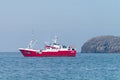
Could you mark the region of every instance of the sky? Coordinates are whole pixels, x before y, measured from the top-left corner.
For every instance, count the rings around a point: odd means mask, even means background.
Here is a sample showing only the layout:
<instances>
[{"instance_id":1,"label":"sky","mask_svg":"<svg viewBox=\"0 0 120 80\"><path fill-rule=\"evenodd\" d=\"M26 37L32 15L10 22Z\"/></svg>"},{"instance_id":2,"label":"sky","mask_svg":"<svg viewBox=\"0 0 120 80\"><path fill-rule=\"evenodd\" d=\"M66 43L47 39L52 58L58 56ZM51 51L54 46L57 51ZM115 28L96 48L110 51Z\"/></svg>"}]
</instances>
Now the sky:
<instances>
[{"instance_id":1,"label":"sky","mask_svg":"<svg viewBox=\"0 0 120 80\"><path fill-rule=\"evenodd\" d=\"M109 35L120 36L120 0L1 0L0 3L0 52L18 52L18 48L23 47L27 47L28 44L30 40L34 39L38 40L35 47L39 49L39 48L43 48L44 44L45 41L50 42L55 37L53 36L58 36L58 42L62 44L68 45L72 45L76 47L77 51L81 51L81 46L88 40L94 37L104 35ZM32 33L34 33L34 36L32 36Z\"/></svg>"}]
</instances>

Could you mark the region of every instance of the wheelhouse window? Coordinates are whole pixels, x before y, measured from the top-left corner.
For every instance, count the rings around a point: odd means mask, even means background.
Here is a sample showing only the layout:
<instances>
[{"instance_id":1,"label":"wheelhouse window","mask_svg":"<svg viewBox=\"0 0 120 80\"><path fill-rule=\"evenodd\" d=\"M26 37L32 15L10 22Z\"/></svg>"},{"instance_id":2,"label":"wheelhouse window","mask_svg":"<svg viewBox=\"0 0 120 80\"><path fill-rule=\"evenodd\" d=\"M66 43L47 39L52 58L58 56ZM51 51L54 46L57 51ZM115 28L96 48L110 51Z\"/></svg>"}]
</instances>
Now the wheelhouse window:
<instances>
[{"instance_id":1,"label":"wheelhouse window","mask_svg":"<svg viewBox=\"0 0 120 80\"><path fill-rule=\"evenodd\" d=\"M63 45L62 47L64 48L68 48L67 47Z\"/></svg>"}]
</instances>

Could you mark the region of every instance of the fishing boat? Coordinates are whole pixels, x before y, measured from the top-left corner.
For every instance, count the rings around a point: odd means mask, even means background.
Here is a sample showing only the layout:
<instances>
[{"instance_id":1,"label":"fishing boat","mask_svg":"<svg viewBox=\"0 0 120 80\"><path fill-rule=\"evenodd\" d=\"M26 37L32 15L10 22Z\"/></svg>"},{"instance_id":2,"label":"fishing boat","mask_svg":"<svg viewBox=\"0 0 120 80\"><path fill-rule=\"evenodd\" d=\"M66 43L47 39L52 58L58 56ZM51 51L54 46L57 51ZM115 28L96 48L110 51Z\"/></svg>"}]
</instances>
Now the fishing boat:
<instances>
[{"instance_id":1,"label":"fishing boat","mask_svg":"<svg viewBox=\"0 0 120 80\"><path fill-rule=\"evenodd\" d=\"M31 40L28 46L28 48L19 48L19 50L23 55L25 57L72 57L76 56L76 49L72 46L67 46L58 44L57 41L58 38L56 36L55 38L51 44L45 44L45 47L42 49L33 49L33 45L36 44L32 41Z\"/></svg>"}]
</instances>

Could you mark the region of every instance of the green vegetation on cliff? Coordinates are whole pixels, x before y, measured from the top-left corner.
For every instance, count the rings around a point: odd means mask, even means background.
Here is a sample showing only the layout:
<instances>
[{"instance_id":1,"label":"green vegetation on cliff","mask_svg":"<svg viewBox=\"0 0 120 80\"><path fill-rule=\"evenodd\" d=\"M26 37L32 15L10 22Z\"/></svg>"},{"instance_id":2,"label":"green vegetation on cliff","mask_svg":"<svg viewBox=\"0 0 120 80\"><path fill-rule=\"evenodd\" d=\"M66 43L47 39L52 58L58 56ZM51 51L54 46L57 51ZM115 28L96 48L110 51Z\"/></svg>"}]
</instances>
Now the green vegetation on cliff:
<instances>
[{"instance_id":1,"label":"green vegetation on cliff","mask_svg":"<svg viewBox=\"0 0 120 80\"><path fill-rule=\"evenodd\" d=\"M81 49L81 52L84 53L120 53L120 37L114 36L98 36L100 37L96 37L91 39L84 43Z\"/></svg>"}]
</instances>

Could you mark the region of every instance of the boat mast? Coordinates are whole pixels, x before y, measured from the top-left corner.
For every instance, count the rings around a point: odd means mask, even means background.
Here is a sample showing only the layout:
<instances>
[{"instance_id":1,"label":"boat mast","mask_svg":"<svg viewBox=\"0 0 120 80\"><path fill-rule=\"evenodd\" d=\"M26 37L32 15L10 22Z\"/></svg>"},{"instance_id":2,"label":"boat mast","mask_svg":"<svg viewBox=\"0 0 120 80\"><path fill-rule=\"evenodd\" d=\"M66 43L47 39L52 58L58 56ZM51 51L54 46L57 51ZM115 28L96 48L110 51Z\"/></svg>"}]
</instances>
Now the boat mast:
<instances>
[{"instance_id":1,"label":"boat mast","mask_svg":"<svg viewBox=\"0 0 120 80\"><path fill-rule=\"evenodd\" d=\"M54 39L53 38L53 43L56 44L57 44L58 37L56 35Z\"/></svg>"},{"instance_id":2,"label":"boat mast","mask_svg":"<svg viewBox=\"0 0 120 80\"><path fill-rule=\"evenodd\" d=\"M32 39L28 45L28 49L32 49L33 47L32 43L33 45L33 43Z\"/></svg>"},{"instance_id":3,"label":"boat mast","mask_svg":"<svg viewBox=\"0 0 120 80\"><path fill-rule=\"evenodd\" d=\"M29 49L33 49L33 47L37 41L38 40L34 40L33 37L34 39L34 31L32 30L32 40L29 42L28 47Z\"/></svg>"}]
</instances>

